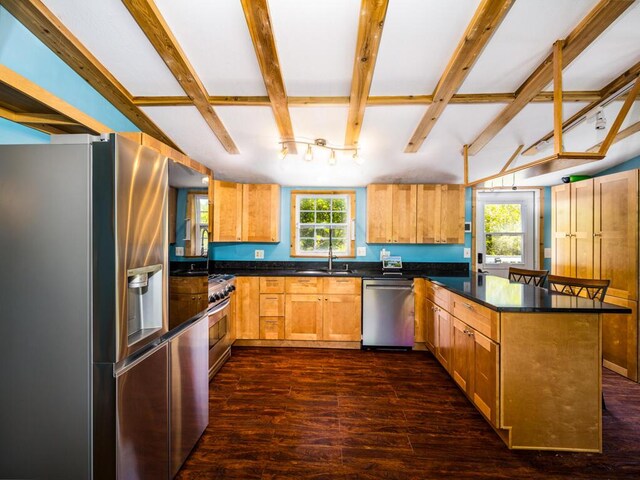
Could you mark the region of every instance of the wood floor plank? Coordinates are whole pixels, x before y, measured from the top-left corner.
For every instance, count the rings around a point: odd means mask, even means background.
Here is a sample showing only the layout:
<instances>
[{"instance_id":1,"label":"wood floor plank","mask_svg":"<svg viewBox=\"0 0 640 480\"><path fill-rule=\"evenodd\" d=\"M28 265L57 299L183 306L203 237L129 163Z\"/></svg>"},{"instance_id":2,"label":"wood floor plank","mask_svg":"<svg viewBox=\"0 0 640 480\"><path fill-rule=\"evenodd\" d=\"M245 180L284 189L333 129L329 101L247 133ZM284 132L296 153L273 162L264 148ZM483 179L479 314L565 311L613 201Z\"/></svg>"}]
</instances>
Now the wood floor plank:
<instances>
[{"instance_id":1,"label":"wood floor plank","mask_svg":"<svg viewBox=\"0 0 640 480\"><path fill-rule=\"evenodd\" d=\"M640 386L607 370L603 370L603 386L607 407L603 414L603 454L509 450L429 352L374 352L313 349L234 348L232 356L210 384L210 424L176 478L180 480L243 479L439 479L444 478L467 479L640 479Z\"/></svg>"}]
</instances>

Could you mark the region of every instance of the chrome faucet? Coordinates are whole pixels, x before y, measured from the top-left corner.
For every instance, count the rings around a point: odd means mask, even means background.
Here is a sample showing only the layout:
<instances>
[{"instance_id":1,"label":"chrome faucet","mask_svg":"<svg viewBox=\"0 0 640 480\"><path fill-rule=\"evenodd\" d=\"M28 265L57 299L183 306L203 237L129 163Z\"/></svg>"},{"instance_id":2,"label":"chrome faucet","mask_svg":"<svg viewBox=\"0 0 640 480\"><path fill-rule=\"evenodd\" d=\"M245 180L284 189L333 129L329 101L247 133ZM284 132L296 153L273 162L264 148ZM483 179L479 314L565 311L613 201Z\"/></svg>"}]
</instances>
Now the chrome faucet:
<instances>
[{"instance_id":1,"label":"chrome faucet","mask_svg":"<svg viewBox=\"0 0 640 480\"><path fill-rule=\"evenodd\" d=\"M331 271L333 270L333 259L338 257L333 255L332 244L332 230L330 227L329 232L329 240L328 261L328 270Z\"/></svg>"}]
</instances>

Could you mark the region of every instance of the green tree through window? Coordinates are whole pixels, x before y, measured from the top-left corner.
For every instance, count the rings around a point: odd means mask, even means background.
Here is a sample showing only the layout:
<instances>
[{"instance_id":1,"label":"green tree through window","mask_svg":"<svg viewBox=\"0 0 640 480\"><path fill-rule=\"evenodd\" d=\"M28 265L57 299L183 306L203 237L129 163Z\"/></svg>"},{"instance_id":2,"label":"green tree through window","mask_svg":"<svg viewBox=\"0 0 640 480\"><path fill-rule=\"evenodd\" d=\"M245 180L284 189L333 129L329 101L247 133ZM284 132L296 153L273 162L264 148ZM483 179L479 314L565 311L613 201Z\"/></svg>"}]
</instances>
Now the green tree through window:
<instances>
[{"instance_id":1,"label":"green tree through window","mask_svg":"<svg viewBox=\"0 0 640 480\"><path fill-rule=\"evenodd\" d=\"M524 238L522 218L522 204L486 204L484 208L484 222L486 259L487 263L523 263L523 244Z\"/></svg>"}]
</instances>

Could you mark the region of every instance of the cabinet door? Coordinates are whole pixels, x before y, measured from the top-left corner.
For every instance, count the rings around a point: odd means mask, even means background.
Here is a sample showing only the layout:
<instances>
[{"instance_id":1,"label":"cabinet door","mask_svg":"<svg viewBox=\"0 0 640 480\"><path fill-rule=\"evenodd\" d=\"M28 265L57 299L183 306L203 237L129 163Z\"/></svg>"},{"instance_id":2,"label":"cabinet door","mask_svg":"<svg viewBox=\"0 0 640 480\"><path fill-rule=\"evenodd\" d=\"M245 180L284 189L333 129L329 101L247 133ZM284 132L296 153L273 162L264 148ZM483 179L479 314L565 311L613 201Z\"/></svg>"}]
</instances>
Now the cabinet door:
<instances>
[{"instance_id":1,"label":"cabinet door","mask_svg":"<svg viewBox=\"0 0 640 480\"><path fill-rule=\"evenodd\" d=\"M322 339L329 341L361 341L361 295L325 295L323 309L323 334Z\"/></svg>"},{"instance_id":2,"label":"cabinet door","mask_svg":"<svg viewBox=\"0 0 640 480\"><path fill-rule=\"evenodd\" d=\"M207 294L193 294L171 293L169 297L169 329L172 329L199 313L204 311L208 304L208 298Z\"/></svg>"},{"instance_id":3,"label":"cabinet door","mask_svg":"<svg viewBox=\"0 0 640 480\"><path fill-rule=\"evenodd\" d=\"M571 220L570 205L571 207L570 185L566 184L562 184L551 188L552 198L552 273L557 275L566 276L571 276L571 256L570 251L571 243L570 236Z\"/></svg>"},{"instance_id":4,"label":"cabinet door","mask_svg":"<svg viewBox=\"0 0 640 480\"><path fill-rule=\"evenodd\" d=\"M440 243L459 244L464 244L465 197L465 189L463 185L441 185L440 196L441 194L440 221Z\"/></svg>"},{"instance_id":5,"label":"cabinet door","mask_svg":"<svg viewBox=\"0 0 640 480\"><path fill-rule=\"evenodd\" d=\"M432 353L436 354L437 338L437 323L436 310L437 308L431 300L426 299L424 303L424 320L425 341L426 345Z\"/></svg>"},{"instance_id":6,"label":"cabinet door","mask_svg":"<svg viewBox=\"0 0 640 480\"><path fill-rule=\"evenodd\" d=\"M280 189L279 185L271 184L244 184L242 187L243 194L242 225L242 241L249 242L279 242L280 199Z\"/></svg>"},{"instance_id":7,"label":"cabinet door","mask_svg":"<svg viewBox=\"0 0 640 480\"><path fill-rule=\"evenodd\" d=\"M392 239L393 243L416 243L416 203L417 199L416 192L416 185L394 184L392 190Z\"/></svg>"},{"instance_id":8,"label":"cabinet door","mask_svg":"<svg viewBox=\"0 0 640 480\"><path fill-rule=\"evenodd\" d=\"M632 380L638 381L638 337L637 302L610 296L605 296L605 302L630 308L633 312L629 314L609 314L601 315L602 321L602 343L603 365L607 368Z\"/></svg>"},{"instance_id":9,"label":"cabinet door","mask_svg":"<svg viewBox=\"0 0 640 480\"><path fill-rule=\"evenodd\" d=\"M260 295L259 290L259 277L236 277L236 328L235 330L237 339L260 339L259 318Z\"/></svg>"},{"instance_id":10,"label":"cabinet door","mask_svg":"<svg viewBox=\"0 0 640 480\"><path fill-rule=\"evenodd\" d=\"M425 311L426 296L425 279L419 278L414 278L414 309L415 315L414 342L419 343L425 342L425 317L426 309Z\"/></svg>"},{"instance_id":11,"label":"cabinet door","mask_svg":"<svg viewBox=\"0 0 640 480\"><path fill-rule=\"evenodd\" d=\"M320 340L322 336L322 297L319 295L287 294L285 301L285 339L290 340Z\"/></svg>"},{"instance_id":12,"label":"cabinet door","mask_svg":"<svg viewBox=\"0 0 640 480\"><path fill-rule=\"evenodd\" d=\"M436 348L436 357L449 373L452 370L451 365L453 341L452 342L453 330L452 318L449 313L436 306L437 341Z\"/></svg>"},{"instance_id":13,"label":"cabinet door","mask_svg":"<svg viewBox=\"0 0 640 480\"><path fill-rule=\"evenodd\" d=\"M583 278L593 278L593 187L594 183L592 179L582 181L570 184L571 192L571 203L570 210L571 224L570 228L571 258L570 264L571 276Z\"/></svg>"},{"instance_id":14,"label":"cabinet door","mask_svg":"<svg viewBox=\"0 0 640 480\"><path fill-rule=\"evenodd\" d=\"M499 345L476 331L473 331L472 340L475 344L474 353L472 388L473 394L471 397L473 402L476 406L494 426L498 426L498 401L499 397L498 393L499 359Z\"/></svg>"},{"instance_id":15,"label":"cabinet door","mask_svg":"<svg viewBox=\"0 0 640 480\"><path fill-rule=\"evenodd\" d=\"M389 184L371 184L367 186L367 228L366 239L367 243L392 243L392 212L393 186Z\"/></svg>"},{"instance_id":16,"label":"cabinet door","mask_svg":"<svg viewBox=\"0 0 640 480\"><path fill-rule=\"evenodd\" d=\"M609 279L610 283L608 290L608 294L616 297L637 300L638 264L638 171L634 170L595 178L594 187L594 278Z\"/></svg>"},{"instance_id":17,"label":"cabinet door","mask_svg":"<svg viewBox=\"0 0 640 480\"><path fill-rule=\"evenodd\" d=\"M242 240L242 185L234 182L227 182L215 180L213 189L214 193L213 224L213 242L236 242Z\"/></svg>"},{"instance_id":18,"label":"cabinet door","mask_svg":"<svg viewBox=\"0 0 640 480\"><path fill-rule=\"evenodd\" d=\"M417 211L416 234L416 242L425 244L436 243L439 239L440 223L441 219L439 213L441 208L440 204L441 198L439 185L417 185Z\"/></svg>"},{"instance_id":19,"label":"cabinet door","mask_svg":"<svg viewBox=\"0 0 640 480\"><path fill-rule=\"evenodd\" d=\"M473 378L474 346L473 331L464 323L454 317L453 322L453 353L451 363L452 371L452 375L457 384L471 397L473 390L472 382Z\"/></svg>"}]
</instances>

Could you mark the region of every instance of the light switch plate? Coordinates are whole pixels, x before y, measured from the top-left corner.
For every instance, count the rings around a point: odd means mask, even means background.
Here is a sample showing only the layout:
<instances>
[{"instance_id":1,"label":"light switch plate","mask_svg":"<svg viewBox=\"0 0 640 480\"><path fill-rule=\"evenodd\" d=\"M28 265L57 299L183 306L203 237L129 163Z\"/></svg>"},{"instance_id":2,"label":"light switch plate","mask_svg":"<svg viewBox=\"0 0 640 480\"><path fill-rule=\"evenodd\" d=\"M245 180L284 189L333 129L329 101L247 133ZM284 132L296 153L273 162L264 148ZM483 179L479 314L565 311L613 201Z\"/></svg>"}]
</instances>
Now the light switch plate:
<instances>
[{"instance_id":1,"label":"light switch plate","mask_svg":"<svg viewBox=\"0 0 640 480\"><path fill-rule=\"evenodd\" d=\"M175 250L175 255L178 256L184 256L184 247L176 247Z\"/></svg>"},{"instance_id":2,"label":"light switch plate","mask_svg":"<svg viewBox=\"0 0 640 480\"><path fill-rule=\"evenodd\" d=\"M544 258L552 258L551 248L544 248Z\"/></svg>"},{"instance_id":3,"label":"light switch plate","mask_svg":"<svg viewBox=\"0 0 640 480\"><path fill-rule=\"evenodd\" d=\"M260 250L256 249L254 252L254 258L257 259L264 259L264 250Z\"/></svg>"},{"instance_id":4,"label":"light switch plate","mask_svg":"<svg viewBox=\"0 0 640 480\"><path fill-rule=\"evenodd\" d=\"M360 257L366 256L366 247L357 247L357 256Z\"/></svg>"},{"instance_id":5,"label":"light switch plate","mask_svg":"<svg viewBox=\"0 0 640 480\"><path fill-rule=\"evenodd\" d=\"M466 258L470 258L471 256L471 248L464 248L463 253L463 257Z\"/></svg>"}]
</instances>

